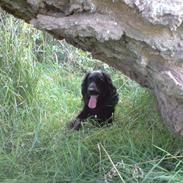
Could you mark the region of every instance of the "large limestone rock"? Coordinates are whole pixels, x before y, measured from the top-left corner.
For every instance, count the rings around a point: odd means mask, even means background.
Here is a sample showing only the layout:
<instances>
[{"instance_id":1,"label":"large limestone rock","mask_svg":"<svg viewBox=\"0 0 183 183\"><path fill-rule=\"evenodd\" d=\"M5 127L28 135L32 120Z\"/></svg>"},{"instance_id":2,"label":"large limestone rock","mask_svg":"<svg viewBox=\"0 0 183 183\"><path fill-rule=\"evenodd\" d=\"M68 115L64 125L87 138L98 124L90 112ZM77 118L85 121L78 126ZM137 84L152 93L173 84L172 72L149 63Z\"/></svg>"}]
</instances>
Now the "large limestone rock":
<instances>
[{"instance_id":1,"label":"large limestone rock","mask_svg":"<svg viewBox=\"0 0 183 183\"><path fill-rule=\"evenodd\" d=\"M27 0L22 1L18 0L0 0L0 6L7 11L33 25L37 28L47 31L59 39L66 38L66 41L78 47L91 52L93 56L115 67L140 84L151 89L157 97L160 112L167 126L175 133L183 136L183 28L182 24L183 18L183 0L99 0L37 0Z\"/></svg>"}]
</instances>

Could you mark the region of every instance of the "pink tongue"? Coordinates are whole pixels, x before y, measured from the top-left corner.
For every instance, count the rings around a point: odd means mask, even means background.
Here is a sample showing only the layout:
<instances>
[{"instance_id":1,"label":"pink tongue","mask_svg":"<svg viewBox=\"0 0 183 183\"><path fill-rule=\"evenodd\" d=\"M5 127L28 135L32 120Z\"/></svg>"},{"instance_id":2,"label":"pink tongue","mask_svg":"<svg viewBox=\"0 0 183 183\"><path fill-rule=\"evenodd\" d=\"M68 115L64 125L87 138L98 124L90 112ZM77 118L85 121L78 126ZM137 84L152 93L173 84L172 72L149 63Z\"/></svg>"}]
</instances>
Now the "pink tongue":
<instances>
[{"instance_id":1,"label":"pink tongue","mask_svg":"<svg viewBox=\"0 0 183 183\"><path fill-rule=\"evenodd\" d=\"M88 102L88 107L92 109L96 108L97 100L97 96L90 96L89 103Z\"/></svg>"}]
</instances>

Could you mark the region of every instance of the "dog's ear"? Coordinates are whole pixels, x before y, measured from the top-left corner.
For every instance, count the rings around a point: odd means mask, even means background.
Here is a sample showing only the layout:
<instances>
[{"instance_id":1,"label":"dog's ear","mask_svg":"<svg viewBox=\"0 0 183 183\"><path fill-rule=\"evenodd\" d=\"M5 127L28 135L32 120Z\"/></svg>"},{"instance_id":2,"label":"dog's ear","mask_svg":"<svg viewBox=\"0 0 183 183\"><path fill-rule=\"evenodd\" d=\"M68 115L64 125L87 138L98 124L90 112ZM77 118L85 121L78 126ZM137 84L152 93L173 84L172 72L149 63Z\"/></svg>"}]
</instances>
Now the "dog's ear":
<instances>
[{"instance_id":1,"label":"dog's ear","mask_svg":"<svg viewBox=\"0 0 183 183\"><path fill-rule=\"evenodd\" d=\"M112 81L110 75L104 72L102 72L102 73L104 77L105 82L106 82L109 87L113 87Z\"/></svg>"},{"instance_id":2,"label":"dog's ear","mask_svg":"<svg viewBox=\"0 0 183 183\"><path fill-rule=\"evenodd\" d=\"M86 73L86 74L84 78L81 86L81 92L83 96L87 93L87 82L88 76L89 76L91 72L90 72Z\"/></svg>"},{"instance_id":3,"label":"dog's ear","mask_svg":"<svg viewBox=\"0 0 183 183\"><path fill-rule=\"evenodd\" d=\"M111 94L112 94L116 93L116 89L112 82L112 80L109 74L108 74L104 72L102 72L106 83L107 89Z\"/></svg>"}]
</instances>

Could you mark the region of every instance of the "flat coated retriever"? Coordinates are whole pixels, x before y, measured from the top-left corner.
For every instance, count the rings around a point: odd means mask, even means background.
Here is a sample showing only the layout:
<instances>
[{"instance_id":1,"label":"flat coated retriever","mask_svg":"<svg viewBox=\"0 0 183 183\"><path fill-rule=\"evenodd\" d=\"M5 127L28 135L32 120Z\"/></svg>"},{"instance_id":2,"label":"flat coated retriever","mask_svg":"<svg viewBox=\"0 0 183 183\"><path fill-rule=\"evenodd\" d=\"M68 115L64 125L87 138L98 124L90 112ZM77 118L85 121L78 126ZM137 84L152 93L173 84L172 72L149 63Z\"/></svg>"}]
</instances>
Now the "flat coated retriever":
<instances>
[{"instance_id":1,"label":"flat coated retriever","mask_svg":"<svg viewBox=\"0 0 183 183\"><path fill-rule=\"evenodd\" d=\"M74 121L70 124L70 128L75 130L79 130L80 129L82 125L80 124L86 119L89 117L95 117L95 119L100 126L104 126L103 125L112 123L112 118L115 108L115 107L118 102L119 98L116 89L112 83L112 81L110 77L107 73L100 71L95 71L87 73L82 83L82 93L84 104L83 110L80 113Z\"/></svg>"}]
</instances>

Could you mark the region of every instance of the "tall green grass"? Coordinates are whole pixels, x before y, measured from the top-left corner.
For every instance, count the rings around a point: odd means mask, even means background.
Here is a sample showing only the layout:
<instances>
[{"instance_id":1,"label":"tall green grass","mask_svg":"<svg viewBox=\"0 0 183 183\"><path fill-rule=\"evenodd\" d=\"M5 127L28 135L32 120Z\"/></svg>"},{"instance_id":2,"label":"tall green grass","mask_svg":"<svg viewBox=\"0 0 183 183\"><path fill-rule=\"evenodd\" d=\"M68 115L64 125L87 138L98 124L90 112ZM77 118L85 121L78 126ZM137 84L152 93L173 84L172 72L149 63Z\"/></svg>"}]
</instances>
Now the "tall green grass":
<instances>
[{"instance_id":1,"label":"tall green grass","mask_svg":"<svg viewBox=\"0 0 183 183\"><path fill-rule=\"evenodd\" d=\"M133 182L154 183L178 183L183 182L182 147L182 140L175 137L166 129L156 109L156 102L154 97L147 91L117 71L98 61L92 59L90 54L74 48L63 41L57 41L48 35L32 28L28 25L4 13L1 13L0 20L0 125L0 182L7 183L23 182L56 183L97 183L112 182L116 183L120 182L135 183ZM110 73L121 97L115 113L114 125L108 128L98 128L94 126L89 122L84 126L80 132L72 132L67 127L70 121L75 118L82 106L80 88L83 76L87 71L94 69L103 69Z\"/></svg>"}]
</instances>

